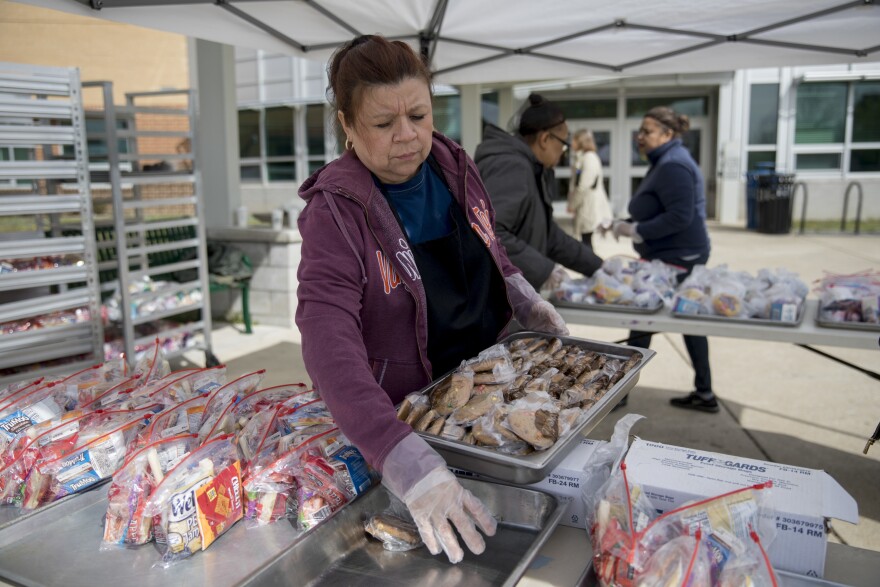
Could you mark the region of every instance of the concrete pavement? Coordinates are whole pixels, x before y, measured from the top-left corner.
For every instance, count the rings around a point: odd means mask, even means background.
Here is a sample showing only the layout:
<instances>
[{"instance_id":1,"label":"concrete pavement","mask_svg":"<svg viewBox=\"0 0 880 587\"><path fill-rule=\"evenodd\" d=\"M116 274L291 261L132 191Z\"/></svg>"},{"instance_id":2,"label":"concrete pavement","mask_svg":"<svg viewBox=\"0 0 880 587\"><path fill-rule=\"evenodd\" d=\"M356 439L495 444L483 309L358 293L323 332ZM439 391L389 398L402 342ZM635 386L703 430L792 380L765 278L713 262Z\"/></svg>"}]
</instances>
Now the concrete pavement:
<instances>
[{"instance_id":1,"label":"concrete pavement","mask_svg":"<svg viewBox=\"0 0 880 587\"><path fill-rule=\"evenodd\" d=\"M859 506L860 524L833 521L832 540L880 552L880 442L866 456L860 451L880 420L880 381L800 347L782 343L713 337L709 340L715 390L723 406L719 414L706 414L671 408L668 399L691 390L693 376L680 334L659 334L654 336L655 359L645 368L626 408L612 413L588 436L607 440L619 415L632 411L647 416L633 430L644 439L828 471L856 500ZM710 227L713 249L709 267L726 263L733 269L754 272L762 268L784 267L798 273L808 285L828 270L841 273L880 268L880 236L762 235L744 230ZM309 381L302 362L298 331L256 324L254 335L244 335L231 326L217 324L213 333L214 353L229 366L229 374L241 374L262 368L268 369L264 385ZM825 352L872 371L880 371L880 351L820 347ZM624 339L627 331L574 325L572 336L611 341ZM596 251L602 258L618 254L634 255L629 242L596 239ZM197 364L204 358L195 352L190 359Z\"/></svg>"}]
</instances>

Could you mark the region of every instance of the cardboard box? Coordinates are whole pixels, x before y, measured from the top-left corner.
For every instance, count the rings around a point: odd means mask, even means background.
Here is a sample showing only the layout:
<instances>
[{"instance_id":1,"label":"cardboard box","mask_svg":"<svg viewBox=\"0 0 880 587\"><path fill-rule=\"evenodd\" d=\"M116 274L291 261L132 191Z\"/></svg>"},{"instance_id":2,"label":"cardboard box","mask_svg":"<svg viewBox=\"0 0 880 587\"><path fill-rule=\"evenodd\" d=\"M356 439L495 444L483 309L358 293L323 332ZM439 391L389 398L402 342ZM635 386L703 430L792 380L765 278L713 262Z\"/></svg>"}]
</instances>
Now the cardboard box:
<instances>
[{"instance_id":1,"label":"cardboard box","mask_svg":"<svg viewBox=\"0 0 880 587\"><path fill-rule=\"evenodd\" d=\"M659 512L671 510L691 500L719 495L740 487L745 487L770 480L774 483L770 495L770 504L777 512L777 535L767 550L774 568L816 577L823 577L826 549L825 518L834 518L858 524L858 510L856 502L836 481L823 471L767 462L667 445L635 439L626 456L628 480L632 483L639 483Z\"/></svg>"},{"instance_id":2,"label":"cardboard box","mask_svg":"<svg viewBox=\"0 0 880 587\"><path fill-rule=\"evenodd\" d=\"M559 523L563 525L579 528L585 528L584 513L584 503L581 497L580 483L584 465L595 448L601 441L583 438L547 477L541 481L523 487L548 493L558 498L567 505ZM456 474L478 478L484 477L471 472L451 467L451 471Z\"/></svg>"}]
</instances>

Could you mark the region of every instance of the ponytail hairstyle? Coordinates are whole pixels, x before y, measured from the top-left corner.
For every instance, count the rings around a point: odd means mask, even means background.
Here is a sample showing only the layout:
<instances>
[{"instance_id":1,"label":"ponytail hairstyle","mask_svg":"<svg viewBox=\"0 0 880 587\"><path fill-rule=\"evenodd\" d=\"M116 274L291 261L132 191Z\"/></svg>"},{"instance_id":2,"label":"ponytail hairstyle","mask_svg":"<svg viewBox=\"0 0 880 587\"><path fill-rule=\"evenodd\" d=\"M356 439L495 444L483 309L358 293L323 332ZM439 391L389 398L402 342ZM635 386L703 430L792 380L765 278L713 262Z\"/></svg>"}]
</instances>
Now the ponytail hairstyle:
<instances>
[{"instance_id":1,"label":"ponytail hairstyle","mask_svg":"<svg viewBox=\"0 0 880 587\"><path fill-rule=\"evenodd\" d=\"M665 128L673 132L674 138L678 138L690 129L690 122L687 115L677 113L671 108L664 106L658 106L651 109L644 115L653 119Z\"/></svg>"},{"instance_id":2,"label":"ponytail hairstyle","mask_svg":"<svg viewBox=\"0 0 880 587\"><path fill-rule=\"evenodd\" d=\"M557 105L547 100L537 93L531 93L520 111L517 132L526 139L526 143L533 144L539 132L546 131L565 123L565 115Z\"/></svg>"}]
</instances>

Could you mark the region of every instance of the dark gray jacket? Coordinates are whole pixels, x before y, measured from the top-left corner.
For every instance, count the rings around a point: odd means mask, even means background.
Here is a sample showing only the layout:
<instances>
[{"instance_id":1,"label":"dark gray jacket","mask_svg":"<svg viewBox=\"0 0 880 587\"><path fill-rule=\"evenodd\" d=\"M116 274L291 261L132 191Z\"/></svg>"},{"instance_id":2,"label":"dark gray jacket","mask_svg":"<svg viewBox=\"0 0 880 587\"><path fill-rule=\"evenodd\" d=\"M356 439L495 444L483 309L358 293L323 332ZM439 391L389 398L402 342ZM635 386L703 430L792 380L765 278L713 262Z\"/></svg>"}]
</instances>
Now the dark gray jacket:
<instances>
[{"instance_id":1,"label":"dark gray jacket","mask_svg":"<svg viewBox=\"0 0 880 587\"><path fill-rule=\"evenodd\" d=\"M496 232L512 263L520 269L531 285L537 289L547 280L556 263L589 276L601 266L602 260L581 242L566 234L553 219L551 203L557 192L554 171L543 167L522 137L509 134L495 126L487 125L484 131L484 140L477 148L474 159L496 212Z\"/></svg>"}]
</instances>

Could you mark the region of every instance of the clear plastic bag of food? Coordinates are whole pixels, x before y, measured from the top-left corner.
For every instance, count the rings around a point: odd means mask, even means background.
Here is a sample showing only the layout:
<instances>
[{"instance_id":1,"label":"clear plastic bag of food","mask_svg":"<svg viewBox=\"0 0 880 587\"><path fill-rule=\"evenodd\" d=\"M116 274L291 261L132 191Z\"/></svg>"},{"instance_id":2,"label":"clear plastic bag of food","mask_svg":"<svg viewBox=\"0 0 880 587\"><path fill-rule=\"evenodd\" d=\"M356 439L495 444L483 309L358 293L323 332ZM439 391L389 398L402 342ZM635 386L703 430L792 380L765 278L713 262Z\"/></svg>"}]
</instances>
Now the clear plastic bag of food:
<instances>
[{"instance_id":1,"label":"clear plastic bag of food","mask_svg":"<svg viewBox=\"0 0 880 587\"><path fill-rule=\"evenodd\" d=\"M243 515L243 503L241 491L241 470L237 452L230 435L223 435L211 439L184 457L156 486L146 502L143 515L152 517L155 543L162 556L157 565L167 567L186 559L206 548L220 535L231 527Z\"/></svg>"},{"instance_id":2,"label":"clear plastic bag of food","mask_svg":"<svg viewBox=\"0 0 880 587\"><path fill-rule=\"evenodd\" d=\"M718 575L715 584L719 587L775 587L779 584L774 570L760 538L757 532L752 531L742 551L734 554L727 562Z\"/></svg>"},{"instance_id":3,"label":"clear plastic bag of food","mask_svg":"<svg viewBox=\"0 0 880 587\"><path fill-rule=\"evenodd\" d=\"M647 562L644 569L636 573L635 587L706 587L714 584L711 580L711 553L698 528L695 536L687 535L675 537L655 551Z\"/></svg>"},{"instance_id":4,"label":"clear plastic bag of food","mask_svg":"<svg viewBox=\"0 0 880 587\"><path fill-rule=\"evenodd\" d=\"M153 517L145 514L146 503L153 491L163 480L165 475L197 447L197 434L184 434L162 439L151 443L129 456L114 476L108 491L108 506L105 514L103 538L100 550L109 550L121 547L129 547L148 543L153 537Z\"/></svg>"},{"instance_id":5,"label":"clear plastic bag of food","mask_svg":"<svg viewBox=\"0 0 880 587\"><path fill-rule=\"evenodd\" d=\"M7 445L18 435L32 426L58 418L66 411L67 391L63 382L52 382L31 389L11 399L0 412L0 452L6 449Z\"/></svg>"},{"instance_id":6,"label":"clear plastic bag of food","mask_svg":"<svg viewBox=\"0 0 880 587\"><path fill-rule=\"evenodd\" d=\"M477 356L465 362L461 368L474 371L473 385L495 385L507 383L513 380L516 374L510 353L506 346L502 344L496 344L480 352Z\"/></svg>"},{"instance_id":7,"label":"clear plastic bag of food","mask_svg":"<svg viewBox=\"0 0 880 587\"><path fill-rule=\"evenodd\" d=\"M119 404L123 403L128 397L131 392L139 385L143 375L141 374L136 374L129 377L95 389L90 401L82 405L87 409L120 409ZM88 395L80 397L87 399Z\"/></svg>"},{"instance_id":8,"label":"clear plastic bag of food","mask_svg":"<svg viewBox=\"0 0 880 587\"><path fill-rule=\"evenodd\" d=\"M157 441L161 439L184 434L197 433L203 416L208 397L203 395L198 395L192 398L172 406L157 414L152 418L150 423L141 434L139 442L141 446Z\"/></svg>"},{"instance_id":9,"label":"clear plastic bag of food","mask_svg":"<svg viewBox=\"0 0 880 587\"><path fill-rule=\"evenodd\" d=\"M337 428L329 428L311 436L274 460L265 464L255 464L250 468L246 486L249 504L247 517L251 520L250 525L259 525L287 516L296 515L296 527L304 532L323 521L353 499L364 492L376 482L376 475L367 465L359 451L342 436ZM292 504L290 509L279 507L279 504ZM327 427L321 425L311 428L316 431Z\"/></svg>"},{"instance_id":10,"label":"clear plastic bag of food","mask_svg":"<svg viewBox=\"0 0 880 587\"><path fill-rule=\"evenodd\" d=\"M243 398L256 390L265 375L265 370L263 369L242 376L211 392L205 408L202 420L198 431L200 442L204 442L215 435L234 431L234 424L230 412L231 408L239 398Z\"/></svg>"},{"instance_id":11,"label":"clear plastic bag of food","mask_svg":"<svg viewBox=\"0 0 880 587\"><path fill-rule=\"evenodd\" d=\"M367 534L381 542L384 549L393 552L403 552L413 550L422 546L423 544L418 528L405 506L395 498L392 497L392 503L387 509L381 512L368 515L364 521L364 529Z\"/></svg>"},{"instance_id":12,"label":"clear plastic bag of food","mask_svg":"<svg viewBox=\"0 0 880 587\"><path fill-rule=\"evenodd\" d=\"M60 456L40 460L35 464L27 481L22 505L23 509L35 509L71 494L83 491L112 476L122 464L139 431L148 423L150 418L160 406L148 406L141 409L99 413L79 429L74 447Z\"/></svg>"},{"instance_id":13,"label":"clear plastic bag of food","mask_svg":"<svg viewBox=\"0 0 880 587\"><path fill-rule=\"evenodd\" d=\"M154 341L141 353L139 358L135 362L133 373L142 375L142 379L145 384L162 378L169 374L170 370L170 365L161 352L161 345L160 340L157 336Z\"/></svg>"},{"instance_id":14,"label":"clear plastic bag of food","mask_svg":"<svg viewBox=\"0 0 880 587\"><path fill-rule=\"evenodd\" d=\"M671 540L683 535L694 535L698 529L712 550L712 576L717 577L728 559L743 550L753 530L760 532L768 544L775 535L775 512L768 510L767 505L771 483L767 482L748 487L738 488L722 495L706 498L674 509L660 515L645 528L638 539L638 546L632 559L636 567L642 568L655 551Z\"/></svg>"},{"instance_id":15,"label":"clear plastic bag of food","mask_svg":"<svg viewBox=\"0 0 880 587\"><path fill-rule=\"evenodd\" d=\"M169 374L162 378L140 386L131 393L130 401L136 405L140 405L157 402L162 403L168 407L200 395L207 395L226 384L226 368L224 364L217 367L188 369L177 371Z\"/></svg>"},{"instance_id":16,"label":"clear plastic bag of food","mask_svg":"<svg viewBox=\"0 0 880 587\"><path fill-rule=\"evenodd\" d=\"M595 273L593 277L593 284L589 291L590 294L597 304L611 304L628 305L633 303L635 295L631 287L621 281L616 277L600 271Z\"/></svg>"},{"instance_id":17,"label":"clear plastic bag of food","mask_svg":"<svg viewBox=\"0 0 880 587\"><path fill-rule=\"evenodd\" d=\"M24 498L25 485L33 467L41 459L48 460L70 452L75 445L80 428L98 415L93 413L69 412L60 418L29 428L15 439L2 454L0 461L0 505L9 505L20 506Z\"/></svg>"},{"instance_id":18,"label":"clear plastic bag of food","mask_svg":"<svg viewBox=\"0 0 880 587\"><path fill-rule=\"evenodd\" d=\"M24 393L28 390L32 390L43 383L45 379L44 377L39 377L34 379L26 379L18 382L14 382L0 389L0 409L5 404L8 398L20 393Z\"/></svg>"}]
</instances>

